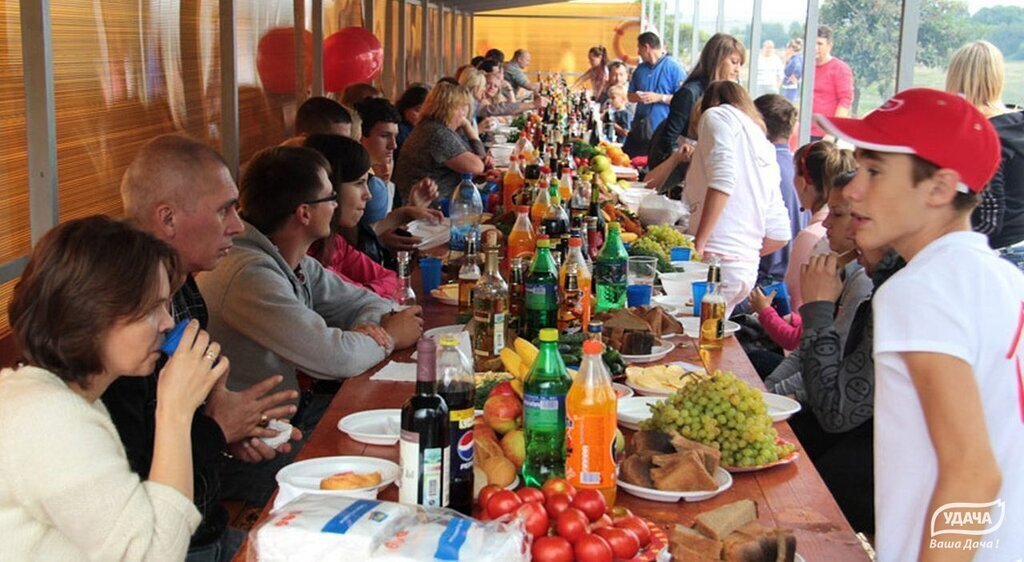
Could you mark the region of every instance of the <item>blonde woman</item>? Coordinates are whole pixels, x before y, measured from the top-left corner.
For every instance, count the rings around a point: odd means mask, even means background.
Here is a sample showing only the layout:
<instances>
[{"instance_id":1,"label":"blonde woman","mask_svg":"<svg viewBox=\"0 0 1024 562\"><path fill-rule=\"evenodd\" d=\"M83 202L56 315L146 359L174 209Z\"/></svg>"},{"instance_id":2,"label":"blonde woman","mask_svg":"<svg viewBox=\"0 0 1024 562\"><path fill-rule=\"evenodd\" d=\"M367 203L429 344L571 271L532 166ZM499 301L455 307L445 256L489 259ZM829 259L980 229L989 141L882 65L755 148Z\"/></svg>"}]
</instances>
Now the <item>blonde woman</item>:
<instances>
[{"instance_id":1,"label":"blonde woman","mask_svg":"<svg viewBox=\"0 0 1024 562\"><path fill-rule=\"evenodd\" d=\"M473 98L469 90L462 86L440 81L429 93L424 103L420 120L404 144L395 167L393 179L402 200L406 200L411 187L424 178L434 179L438 186L439 196L443 198L449 197L464 173L481 174L485 169L484 155L485 151L476 128L469 119Z\"/></svg>"},{"instance_id":2,"label":"blonde woman","mask_svg":"<svg viewBox=\"0 0 1024 562\"><path fill-rule=\"evenodd\" d=\"M1002 101L1005 73L1002 53L988 41L977 41L961 47L953 56L947 69L946 92L961 94L973 105L986 116L995 128L1001 141L1001 163L996 173L982 194L981 202L971 215L974 230L988 235L990 247L1001 250L1002 255L1020 267L1024 264L1024 247L1015 251L1012 247L1024 241L1024 112L1006 107Z\"/></svg>"}]
</instances>

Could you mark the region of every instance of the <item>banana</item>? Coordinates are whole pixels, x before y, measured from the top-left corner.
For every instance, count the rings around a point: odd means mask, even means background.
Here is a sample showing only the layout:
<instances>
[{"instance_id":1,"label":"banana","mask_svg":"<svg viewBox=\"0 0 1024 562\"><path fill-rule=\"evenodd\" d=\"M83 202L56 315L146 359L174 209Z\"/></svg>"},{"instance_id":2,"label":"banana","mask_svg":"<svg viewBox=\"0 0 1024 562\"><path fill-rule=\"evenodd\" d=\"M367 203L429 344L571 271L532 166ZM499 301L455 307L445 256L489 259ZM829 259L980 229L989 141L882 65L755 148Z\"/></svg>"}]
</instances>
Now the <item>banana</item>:
<instances>
[{"instance_id":1,"label":"banana","mask_svg":"<svg viewBox=\"0 0 1024 562\"><path fill-rule=\"evenodd\" d=\"M514 376L518 378L521 370L522 360L515 350L509 347L505 347L500 351L500 356L502 363L506 370Z\"/></svg>"},{"instance_id":2,"label":"banana","mask_svg":"<svg viewBox=\"0 0 1024 562\"><path fill-rule=\"evenodd\" d=\"M534 346L531 342L522 338L516 338L513 343L516 352L520 357L527 370L532 366L539 352L538 348Z\"/></svg>"}]
</instances>

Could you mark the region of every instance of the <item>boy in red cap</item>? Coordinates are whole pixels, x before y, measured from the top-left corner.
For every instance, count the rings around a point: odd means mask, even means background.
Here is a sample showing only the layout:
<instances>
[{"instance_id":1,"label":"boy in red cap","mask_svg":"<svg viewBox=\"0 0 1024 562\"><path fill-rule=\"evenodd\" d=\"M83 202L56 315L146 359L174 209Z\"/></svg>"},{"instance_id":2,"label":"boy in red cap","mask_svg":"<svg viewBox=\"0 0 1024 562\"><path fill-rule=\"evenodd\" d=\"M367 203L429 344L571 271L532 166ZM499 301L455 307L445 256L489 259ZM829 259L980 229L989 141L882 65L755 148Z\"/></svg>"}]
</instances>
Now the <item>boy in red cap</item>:
<instances>
[{"instance_id":1,"label":"boy in red cap","mask_svg":"<svg viewBox=\"0 0 1024 562\"><path fill-rule=\"evenodd\" d=\"M874 300L876 544L879 562L927 560L1016 560L1024 553L1024 483L1019 476L1024 465L1024 351L1020 350L1024 327L1024 274L990 250L983 235L971 231L970 214L1001 159L999 140L989 121L963 98L934 90L910 89L896 95L862 120L815 116L824 130L857 145L858 173L843 193L851 202L856 242L860 248L873 249L891 245L909 264L879 288Z\"/></svg>"}]
</instances>

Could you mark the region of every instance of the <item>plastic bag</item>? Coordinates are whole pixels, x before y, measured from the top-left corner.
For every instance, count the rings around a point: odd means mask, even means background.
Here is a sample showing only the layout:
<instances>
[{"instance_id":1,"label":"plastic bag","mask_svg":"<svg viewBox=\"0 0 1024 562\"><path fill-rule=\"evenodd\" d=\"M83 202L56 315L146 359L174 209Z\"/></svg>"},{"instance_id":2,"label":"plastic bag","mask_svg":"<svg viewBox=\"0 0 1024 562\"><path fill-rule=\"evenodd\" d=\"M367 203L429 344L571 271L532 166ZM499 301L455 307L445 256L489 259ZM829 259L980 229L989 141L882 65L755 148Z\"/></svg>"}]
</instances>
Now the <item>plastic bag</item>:
<instances>
[{"instance_id":1,"label":"plastic bag","mask_svg":"<svg viewBox=\"0 0 1024 562\"><path fill-rule=\"evenodd\" d=\"M674 225L685 219L689 219L689 208L685 203L671 199L663 195L652 194L642 198L637 214L644 225Z\"/></svg>"},{"instance_id":2,"label":"plastic bag","mask_svg":"<svg viewBox=\"0 0 1024 562\"><path fill-rule=\"evenodd\" d=\"M272 513L269 519L250 532L247 559L252 562L274 562L378 560L392 562L431 560L487 562L526 562L529 558L530 542L520 520L507 521L502 519L485 523L465 517L451 510L427 508L377 500L360 499L342 496L306 494L298 497Z\"/></svg>"}]
</instances>

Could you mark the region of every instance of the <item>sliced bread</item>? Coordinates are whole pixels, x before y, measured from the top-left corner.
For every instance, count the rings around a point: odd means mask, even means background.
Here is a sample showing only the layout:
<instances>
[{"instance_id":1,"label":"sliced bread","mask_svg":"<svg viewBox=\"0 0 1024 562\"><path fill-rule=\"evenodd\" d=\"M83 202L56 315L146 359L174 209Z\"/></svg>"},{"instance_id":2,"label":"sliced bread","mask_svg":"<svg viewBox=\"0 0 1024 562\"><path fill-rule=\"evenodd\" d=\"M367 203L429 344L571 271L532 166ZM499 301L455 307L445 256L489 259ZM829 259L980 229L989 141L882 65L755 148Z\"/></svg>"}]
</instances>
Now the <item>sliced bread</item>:
<instances>
[{"instance_id":1,"label":"sliced bread","mask_svg":"<svg viewBox=\"0 0 1024 562\"><path fill-rule=\"evenodd\" d=\"M706 536L718 540L722 540L737 529L757 518L757 510L756 503L749 499L744 499L698 515L695 521L695 528Z\"/></svg>"}]
</instances>

